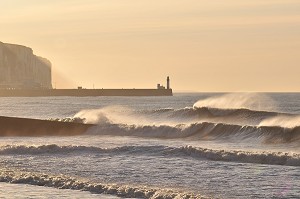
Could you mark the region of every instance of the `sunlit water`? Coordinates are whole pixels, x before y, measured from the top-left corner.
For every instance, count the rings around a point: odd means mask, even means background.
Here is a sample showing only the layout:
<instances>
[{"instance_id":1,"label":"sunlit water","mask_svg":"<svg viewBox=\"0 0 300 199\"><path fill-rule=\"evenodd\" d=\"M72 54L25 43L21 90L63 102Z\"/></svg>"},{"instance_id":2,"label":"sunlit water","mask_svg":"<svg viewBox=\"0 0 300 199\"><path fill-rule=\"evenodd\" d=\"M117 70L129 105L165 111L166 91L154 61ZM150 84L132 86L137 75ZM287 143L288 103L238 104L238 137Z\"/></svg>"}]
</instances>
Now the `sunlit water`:
<instances>
[{"instance_id":1,"label":"sunlit water","mask_svg":"<svg viewBox=\"0 0 300 199\"><path fill-rule=\"evenodd\" d=\"M4 137L0 139L0 180L6 182L11 181L19 184L1 183L0 195L6 198L12 198L20 196L43 198L60 198L64 197L75 198L93 198L99 196L87 187L91 185L124 187L145 190L157 191L157 197L171 196L175 197L174 192L180 199L180 194L199 195L216 198L300 198L300 145L297 137L299 132L294 133L295 139L281 141L281 136L260 128L259 124L263 121L275 117L273 113L288 114L288 117L297 117L300 113L300 94L275 94L231 96L220 94L178 94L172 97L87 97L81 98L65 97L43 98L0 98L0 115L46 119L52 118L81 117L98 124L99 127L88 131L85 135L69 137ZM59 189L29 185L49 178L48 176L63 176L64 183L70 178L85 183L86 187L81 189L74 185ZM222 109L235 108L245 108L248 110L267 111L269 113L241 111L229 115L222 110L221 116L204 115L203 110L195 110L191 107L198 105ZM108 192L111 196L134 197L126 188L123 195L114 190L105 189L100 198L109 197L103 194ZM220 124L214 128L213 134L208 134L211 124ZM56 179L51 180L50 187L60 187L55 185ZM300 127L300 121L295 120L292 125ZM204 122L209 122L208 127L198 127ZM244 103L231 103L235 98L240 100ZM232 128L222 124L237 125ZM216 100L210 96L219 96ZM36 176L36 181L29 177ZM277 142L267 142L273 139ZM182 136L185 132L189 136ZM151 194L154 199L156 194ZM87 190L80 191L71 189Z\"/></svg>"}]
</instances>

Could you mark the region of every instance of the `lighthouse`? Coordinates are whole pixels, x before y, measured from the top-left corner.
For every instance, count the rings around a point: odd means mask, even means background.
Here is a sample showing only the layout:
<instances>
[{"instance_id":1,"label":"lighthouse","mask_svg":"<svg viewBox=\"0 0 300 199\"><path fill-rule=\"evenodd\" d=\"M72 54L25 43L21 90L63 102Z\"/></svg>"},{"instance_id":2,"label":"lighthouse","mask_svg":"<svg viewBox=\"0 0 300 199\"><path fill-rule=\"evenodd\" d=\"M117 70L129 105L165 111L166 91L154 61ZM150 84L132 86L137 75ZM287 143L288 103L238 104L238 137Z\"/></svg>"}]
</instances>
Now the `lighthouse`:
<instances>
[{"instance_id":1,"label":"lighthouse","mask_svg":"<svg viewBox=\"0 0 300 199\"><path fill-rule=\"evenodd\" d=\"M170 79L168 75L167 78L167 89L170 89Z\"/></svg>"}]
</instances>

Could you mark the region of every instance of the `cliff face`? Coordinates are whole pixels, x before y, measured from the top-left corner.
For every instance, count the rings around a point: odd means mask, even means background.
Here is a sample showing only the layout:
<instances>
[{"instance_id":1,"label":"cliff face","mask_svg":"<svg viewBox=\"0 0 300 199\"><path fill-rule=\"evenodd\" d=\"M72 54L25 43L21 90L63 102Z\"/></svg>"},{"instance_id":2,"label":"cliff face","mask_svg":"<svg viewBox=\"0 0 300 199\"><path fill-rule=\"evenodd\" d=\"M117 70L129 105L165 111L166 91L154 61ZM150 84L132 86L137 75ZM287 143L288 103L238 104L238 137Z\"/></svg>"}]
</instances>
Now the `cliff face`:
<instances>
[{"instance_id":1,"label":"cliff face","mask_svg":"<svg viewBox=\"0 0 300 199\"><path fill-rule=\"evenodd\" d=\"M45 88L49 89L52 88L51 79L51 63L47 59L34 55L32 49L24 46L16 45L12 44L8 44L0 42L0 88Z\"/></svg>"}]
</instances>

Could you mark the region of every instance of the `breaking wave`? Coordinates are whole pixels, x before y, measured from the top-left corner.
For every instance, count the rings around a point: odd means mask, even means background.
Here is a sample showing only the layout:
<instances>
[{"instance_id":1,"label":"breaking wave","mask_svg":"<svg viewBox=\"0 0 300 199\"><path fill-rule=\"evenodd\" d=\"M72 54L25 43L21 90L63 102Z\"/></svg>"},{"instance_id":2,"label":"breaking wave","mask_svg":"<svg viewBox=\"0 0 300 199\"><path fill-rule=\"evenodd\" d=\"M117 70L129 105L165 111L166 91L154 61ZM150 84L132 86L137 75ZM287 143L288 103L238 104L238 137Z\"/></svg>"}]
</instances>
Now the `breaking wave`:
<instances>
[{"instance_id":1,"label":"breaking wave","mask_svg":"<svg viewBox=\"0 0 300 199\"><path fill-rule=\"evenodd\" d=\"M0 170L0 182L4 182L20 184L27 184L41 186L51 187L63 189L70 189L77 190L88 191L95 194L106 194L115 195L121 197L134 198L157 199L183 198L192 198L190 199L207 198L200 195L187 193L179 191L173 190L145 187L140 187L128 185L105 184L101 183L93 183L71 177L61 175L57 176L36 173L15 171L11 170Z\"/></svg>"},{"instance_id":2,"label":"breaking wave","mask_svg":"<svg viewBox=\"0 0 300 199\"><path fill-rule=\"evenodd\" d=\"M208 140L229 139L234 139L238 141L253 139L258 142L270 144L288 143L295 142L300 142L300 127L290 128L286 128L275 126L245 126L229 124L202 122L204 123L182 124L173 126L165 125L141 125L113 124L109 123L96 126L90 128L86 133L94 135L105 135L128 136L145 137L167 139L174 139L183 138L197 140Z\"/></svg>"},{"instance_id":3,"label":"breaking wave","mask_svg":"<svg viewBox=\"0 0 300 199\"><path fill-rule=\"evenodd\" d=\"M83 110L75 114L73 118L67 118L58 121L75 122L95 125L88 130L86 134L101 135L109 135L132 136L170 139L183 138L190 138L202 140L223 139L235 139L239 141L243 140L254 139L259 142L268 144L283 143L300 142L300 115L263 110L260 103L260 98L268 98L260 94L247 93L245 94L231 94L209 98L196 102L193 107L189 107L178 109L166 108L151 110L135 110L127 107L119 106L110 106L99 109L87 110ZM263 99L272 105L273 103L271 99Z\"/></svg>"},{"instance_id":4,"label":"breaking wave","mask_svg":"<svg viewBox=\"0 0 300 199\"><path fill-rule=\"evenodd\" d=\"M243 140L254 139L259 142L268 144L283 143L300 142L300 115L264 110L260 101L266 101L273 106L273 101L266 96L259 94L249 93L243 94L230 94L209 98L196 102L193 106L179 109L166 108L151 110L135 110L127 107L117 106L112 106L94 110L82 110L73 117L77 120L89 124L95 124L96 126L90 128L86 134L103 135L134 136L140 137L163 138L167 139L188 138L203 140L224 139L234 139L239 141Z\"/></svg>"},{"instance_id":5,"label":"breaking wave","mask_svg":"<svg viewBox=\"0 0 300 199\"><path fill-rule=\"evenodd\" d=\"M300 154L289 153L277 152L258 152L238 151L234 150L232 151L220 150L216 150L201 148L196 148L191 146L187 146L179 149L180 150L189 155L194 157L198 157L205 158L210 160L219 161L236 162L251 163L262 164L277 165L300 166Z\"/></svg>"},{"instance_id":6,"label":"breaking wave","mask_svg":"<svg viewBox=\"0 0 300 199\"><path fill-rule=\"evenodd\" d=\"M238 109L242 108L256 110L263 110L267 107L261 102L268 102L268 106L275 107L277 106L275 101L273 99L266 95L261 93L230 93L228 94L221 95L217 96L213 96L205 99L200 100L194 104L194 107L207 107L225 109Z\"/></svg>"},{"instance_id":7,"label":"breaking wave","mask_svg":"<svg viewBox=\"0 0 300 199\"><path fill-rule=\"evenodd\" d=\"M207 107L188 107L180 109L175 109L169 108L150 110L134 110L118 106L114 106L110 107L106 107L101 109L89 110L83 110L76 114L74 118L58 119L53 119L51 120L67 121L71 121L82 122L92 124L112 123L135 124L143 125L148 124L173 124L184 123L207 122L216 122L233 124L248 125L258 125L263 121L269 118L281 116L283 117L294 116L292 114L264 111L253 110L244 108L232 109L223 109Z\"/></svg>"},{"instance_id":8,"label":"breaking wave","mask_svg":"<svg viewBox=\"0 0 300 199\"><path fill-rule=\"evenodd\" d=\"M275 152L269 152L265 151L261 152L254 152L234 150L217 150L197 147L189 146L178 147L160 146L124 146L112 148L101 148L89 146L59 146L54 144L52 145L30 146L25 146L23 145L19 146L11 145L5 146L0 149L0 155L21 155L28 154L32 155L53 154L66 154L75 153L76 155L84 153L95 154L101 154L105 153L110 155L117 154L145 155L175 157L181 156L182 157L188 157L212 160L215 161L238 162L260 164L279 165L296 166L300 166L300 154L293 153Z\"/></svg>"}]
</instances>

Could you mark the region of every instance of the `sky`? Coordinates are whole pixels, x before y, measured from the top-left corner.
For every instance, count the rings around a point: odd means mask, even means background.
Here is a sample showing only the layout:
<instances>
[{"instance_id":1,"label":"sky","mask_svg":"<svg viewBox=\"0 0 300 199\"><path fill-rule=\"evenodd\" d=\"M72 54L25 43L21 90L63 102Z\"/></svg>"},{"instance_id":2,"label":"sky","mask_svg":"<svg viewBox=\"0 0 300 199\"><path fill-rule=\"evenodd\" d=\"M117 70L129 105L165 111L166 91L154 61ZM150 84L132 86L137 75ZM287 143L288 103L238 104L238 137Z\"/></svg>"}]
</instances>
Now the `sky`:
<instances>
[{"instance_id":1,"label":"sky","mask_svg":"<svg viewBox=\"0 0 300 199\"><path fill-rule=\"evenodd\" d=\"M157 83L165 84L167 75L171 77L171 86L174 91L217 92L227 92L300 91L300 0L158 0L50 0L0 0L0 42L21 44L32 48L35 54L47 58L52 62L53 76L53 86L57 88L73 88L79 86L87 88L155 88Z\"/></svg>"}]
</instances>

